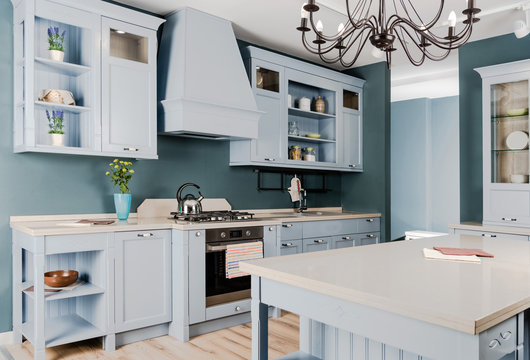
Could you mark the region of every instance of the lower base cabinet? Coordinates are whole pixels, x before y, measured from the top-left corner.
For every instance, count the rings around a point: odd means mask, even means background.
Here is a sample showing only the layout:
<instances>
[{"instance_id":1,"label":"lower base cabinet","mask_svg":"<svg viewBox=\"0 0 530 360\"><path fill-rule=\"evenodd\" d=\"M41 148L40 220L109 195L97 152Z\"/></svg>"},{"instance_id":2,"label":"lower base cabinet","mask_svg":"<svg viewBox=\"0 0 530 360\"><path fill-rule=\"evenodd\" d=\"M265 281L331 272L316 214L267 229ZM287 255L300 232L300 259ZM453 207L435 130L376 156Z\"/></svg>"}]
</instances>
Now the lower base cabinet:
<instances>
[{"instance_id":1,"label":"lower base cabinet","mask_svg":"<svg viewBox=\"0 0 530 360\"><path fill-rule=\"evenodd\" d=\"M171 318L171 238L169 229L160 231L120 232L115 234L115 332L121 332L169 322Z\"/></svg>"},{"instance_id":2,"label":"lower base cabinet","mask_svg":"<svg viewBox=\"0 0 530 360\"><path fill-rule=\"evenodd\" d=\"M360 234L356 235L355 245L358 246L369 245L376 244L380 242L380 234L379 232L376 232L372 233Z\"/></svg>"},{"instance_id":3,"label":"lower base cabinet","mask_svg":"<svg viewBox=\"0 0 530 360\"><path fill-rule=\"evenodd\" d=\"M314 238L304 239L303 242L303 253L318 251L327 250L331 249L331 247L333 242L333 238L331 237L317 237L319 238Z\"/></svg>"},{"instance_id":4,"label":"lower base cabinet","mask_svg":"<svg viewBox=\"0 0 530 360\"><path fill-rule=\"evenodd\" d=\"M280 247L279 252L279 256L296 254L304 252L303 251L303 240L301 239L297 239L295 240L285 240L280 242Z\"/></svg>"},{"instance_id":5,"label":"lower base cabinet","mask_svg":"<svg viewBox=\"0 0 530 360\"><path fill-rule=\"evenodd\" d=\"M513 239L517 240L528 241L530 237L526 235L510 234L495 232L488 232L484 231L472 230L454 229L454 234L473 235L477 236L494 238L505 239Z\"/></svg>"}]
</instances>

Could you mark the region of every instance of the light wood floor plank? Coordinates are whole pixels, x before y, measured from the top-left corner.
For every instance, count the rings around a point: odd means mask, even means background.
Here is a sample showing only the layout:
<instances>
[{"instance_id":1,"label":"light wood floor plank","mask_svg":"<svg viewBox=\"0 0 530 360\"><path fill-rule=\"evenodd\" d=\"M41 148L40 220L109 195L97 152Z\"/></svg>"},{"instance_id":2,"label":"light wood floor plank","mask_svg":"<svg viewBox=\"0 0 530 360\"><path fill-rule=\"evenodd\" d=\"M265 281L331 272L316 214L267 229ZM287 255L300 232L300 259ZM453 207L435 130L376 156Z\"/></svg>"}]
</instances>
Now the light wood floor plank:
<instances>
[{"instance_id":1,"label":"light wood floor plank","mask_svg":"<svg viewBox=\"0 0 530 360\"><path fill-rule=\"evenodd\" d=\"M101 339L96 339L46 349L46 360L92 360L97 359L124 360L246 360L251 358L251 324L249 323L192 338L189 342L183 343L168 336L164 336L119 347L115 352L105 352L102 348ZM285 312L280 319L269 319L269 359L273 359L298 350L299 346L299 319L297 315ZM33 346L26 340L23 344L5 346L15 360L33 360Z\"/></svg>"}]
</instances>

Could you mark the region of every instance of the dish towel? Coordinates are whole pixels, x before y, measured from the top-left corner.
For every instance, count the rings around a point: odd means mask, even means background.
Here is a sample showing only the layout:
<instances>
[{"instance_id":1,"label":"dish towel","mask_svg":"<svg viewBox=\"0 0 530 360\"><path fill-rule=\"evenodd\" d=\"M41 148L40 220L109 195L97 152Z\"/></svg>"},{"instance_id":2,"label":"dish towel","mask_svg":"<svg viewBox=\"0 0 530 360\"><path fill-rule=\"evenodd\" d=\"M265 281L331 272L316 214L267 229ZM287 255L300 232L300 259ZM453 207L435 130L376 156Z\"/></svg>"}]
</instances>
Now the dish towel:
<instances>
[{"instance_id":1,"label":"dish towel","mask_svg":"<svg viewBox=\"0 0 530 360\"><path fill-rule=\"evenodd\" d=\"M263 258L263 241L257 241L253 242L234 244L228 244L227 246L225 260L226 278L230 279L233 278L249 275L239 270L239 262L241 261L259 259Z\"/></svg>"},{"instance_id":2,"label":"dish towel","mask_svg":"<svg viewBox=\"0 0 530 360\"><path fill-rule=\"evenodd\" d=\"M466 256L475 255L481 257L494 257L493 255L484 251L480 249L457 248L456 248L434 247L432 248L435 250L437 250L446 255L455 255Z\"/></svg>"},{"instance_id":3,"label":"dish towel","mask_svg":"<svg viewBox=\"0 0 530 360\"><path fill-rule=\"evenodd\" d=\"M474 255L470 256L449 255L445 255L438 251L433 249L425 248L423 250L423 254L426 259L444 260L449 261L466 262L477 263L481 263L481 259Z\"/></svg>"}]
</instances>

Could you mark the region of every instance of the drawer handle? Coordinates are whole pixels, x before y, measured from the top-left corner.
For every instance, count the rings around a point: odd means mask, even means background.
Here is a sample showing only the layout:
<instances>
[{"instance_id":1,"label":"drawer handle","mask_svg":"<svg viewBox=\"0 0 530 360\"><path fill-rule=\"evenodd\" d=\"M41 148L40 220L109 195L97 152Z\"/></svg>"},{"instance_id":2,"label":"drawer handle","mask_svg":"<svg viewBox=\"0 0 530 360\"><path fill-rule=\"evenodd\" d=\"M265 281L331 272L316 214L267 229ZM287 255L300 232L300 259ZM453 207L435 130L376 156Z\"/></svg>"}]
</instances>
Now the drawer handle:
<instances>
[{"instance_id":1,"label":"drawer handle","mask_svg":"<svg viewBox=\"0 0 530 360\"><path fill-rule=\"evenodd\" d=\"M346 236L341 238L344 240L348 240L352 239L348 236Z\"/></svg>"},{"instance_id":2,"label":"drawer handle","mask_svg":"<svg viewBox=\"0 0 530 360\"><path fill-rule=\"evenodd\" d=\"M153 233L141 233L140 235L140 233L136 235L139 237L152 237L153 235Z\"/></svg>"},{"instance_id":3,"label":"drawer handle","mask_svg":"<svg viewBox=\"0 0 530 360\"><path fill-rule=\"evenodd\" d=\"M196 237L200 237L201 236L201 232L197 231L199 232L196 232Z\"/></svg>"},{"instance_id":4,"label":"drawer handle","mask_svg":"<svg viewBox=\"0 0 530 360\"><path fill-rule=\"evenodd\" d=\"M263 160L268 161L275 161L275 159L273 158L266 158Z\"/></svg>"},{"instance_id":5,"label":"drawer handle","mask_svg":"<svg viewBox=\"0 0 530 360\"><path fill-rule=\"evenodd\" d=\"M282 224L282 227L289 228L290 228L294 225L290 224Z\"/></svg>"},{"instance_id":6,"label":"drawer handle","mask_svg":"<svg viewBox=\"0 0 530 360\"><path fill-rule=\"evenodd\" d=\"M490 341L489 345L488 345L490 349L493 349L500 345L500 343L497 339L493 339L495 340Z\"/></svg>"},{"instance_id":7,"label":"drawer handle","mask_svg":"<svg viewBox=\"0 0 530 360\"><path fill-rule=\"evenodd\" d=\"M352 168L356 168L356 164L350 164L349 167Z\"/></svg>"},{"instance_id":8,"label":"drawer handle","mask_svg":"<svg viewBox=\"0 0 530 360\"><path fill-rule=\"evenodd\" d=\"M368 219L365 221L370 222L374 222L374 219Z\"/></svg>"},{"instance_id":9,"label":"drawer handle","mask_svg":"<svg viewBox=\"0 0 530 360\"><path fill-rule=\"evenodd\" d=\"M269 231L274 231L274 228L273 227L269 227Z\"/></svg>"},{"instance_id":10,"label":"drawer handle","mask_svg":"<svg viewBox=\"0 0 530 360\"><path fill-rule=\"evenodd\" d=\"M319 240L314 240L315 243L322 243L325 241L321 239L317 239Z\"/></svg>"},{"instance_id":11,"label":"drawer handle","mask_svg":"<svg viewBox=\"0 0 530 360\"><path fill-rule=\"evenodd\" d=\"M138 148L130 147L126 147L122 149L125 151L139 151L139 149Z\"/></svg>"},{"instance_id":12,"label":"drawer handle","mask_svg":"<svg viewBox=\"0 0 530 360\"><path fill-rule=\"evenodd\" d=\"M376 236L374 234L370 234L366 236L369 238L373 238Z\"/></svg>"},{"instance_id":13,"label":"drawer handle","mask_svg":"<svg viewBox=\"0 0 530 360\"><path fill-rule=\"evenodd\" d=\"M235 311L240 311L241 309L241 307L240 306L236 306L235 309Z\"/></svg>"},{"instance_id":14,"label":"drawer handle","mask_svg":"<svg viewBox=\"0 0 530 360\"><path fill-rule=\"evenodd\" d=\"M498 235L490 234L482 234L483 237L496 238L497 236Z\"/></svg>"},{"instance_id":15,"label":"drawer handle","mask_svg":"<svg viewBox=\"0 0 530 360\"><path fill-rule=\"evenodd\" d=\"M510 221L514 222L518 220L514 218L510 218L504 217L501 219L504 221Z\"/></svg>"},{"instance_id":16,"label":"drawer handle","mask_svg":"<svg viewBox=\"0 0 530 360\"><path fill-rule=\"evenodd\" d=\"M501 332L500 335L502 339L507 340L510 338L512 333L509 331L504 331L506 332Z\"/></svg>"},{"instance_id":17,"label":"drawer handle","mask_svg":"<svg viewBox=\"0 0 530 360\"><path fill-rule=\"evenodd\" d=\"M282 244L282 246L287 247L292 247L293 245L293 244L289 242L290 243L286 243Z\"/></svg>"}]
</instances>

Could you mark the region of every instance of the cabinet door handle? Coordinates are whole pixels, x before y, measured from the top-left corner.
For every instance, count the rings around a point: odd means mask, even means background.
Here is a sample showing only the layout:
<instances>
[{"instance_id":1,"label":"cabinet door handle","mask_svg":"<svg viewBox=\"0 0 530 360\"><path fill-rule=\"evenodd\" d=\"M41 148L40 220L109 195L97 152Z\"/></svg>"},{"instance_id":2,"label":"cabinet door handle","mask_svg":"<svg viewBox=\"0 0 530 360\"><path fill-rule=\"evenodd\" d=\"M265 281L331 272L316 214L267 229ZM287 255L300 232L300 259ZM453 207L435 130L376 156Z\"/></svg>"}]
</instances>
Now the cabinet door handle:
<instances>
[{"instance_id":1,"label":"cabinet door handle","mask_svg":"<svg viewBox=\"0 0 530 360\"><path fill-rule=\"evenodd\" d=\"M201 236L201 232L197 231L199 232L196 232L196 237L200 237Z\"/></svg>"},{"instance_id":2,"label":"cabinet door handle","mask_svg":"<svg viewBox=\"0 0 530 360\"><path fill-rule=\"evenodd\" d=\"M125 151L133 151L135 152L140 150L138 148L130 147L126 147L122 149Z\"/></svg>"},{"instance_id":3,"label":"cabinet door handle","mask_svg":"<svg viewBox=\"0 0 530 360\"><path fill-rule=\"evenodd\" d=\"M349 167L352 168L356 168L357 165L355 164L350 164Z\"/></svg>"},{"instance_id":4,"label":"cabinet door handle","mask_svg":"<svg viewBox=\"0 0 530 360\"><path fill-rule=\"evenodd\" d=\"M274 228L273 227L269 227L269 231L274 231Z\"/></svg>"},{"instance_id":5,"label":"cabinet door handle","mask_svg":"<svg viewBox=\"0 0 530 360\"><path fill-rule=\"evenodd\" d=\"M512 333L509 331L504 331L506 332L501 332L500 335L502 339L507 340L511 337Z\"/></svg>"},{"instance_id":6,"label":"cabinet door handle","mask_svg":"<svg viewBox=\"0 0 530 360\"><path fill-rule=\"evenodd\" d=\"M314 240L315 243L322 243L325 241L321 239L317 239L319 240Z\"/></svg>"},{"instance_id":7,"label":"cabinet door handle","mask_svg":"<svg viewBox=\"0 0 530 360\"><path fill-rule=\"evenodd\" d=\"M289 242L290 243L286 243L282 244L282 246L287 247L292 247L293 245L293 244Z\"/></svg>"},{"instance_id":8,"label":"cabinet door handle","mask_svg":"<svg viewBox=\"0 0 530 360\"><path fill-rule=\"evenodd\" d=\"M352 239L348 236L346 236L341 238L344 240L348 240Z\"/></svg>"},{"instance_id":9,"label":"cabinet door handle","mask_svg":"<svg viewBox=\"0 0 530 360\"><path fill-rule=\"evenodd\" d=\"M368 219L365 220L368 222L374 222L374 219L372 218Z\"/></svg>"},{"instance_id":10,"label":"cabinet door handle","mask_svg":"<svg viewBox=\"0 0 530 360\"><path fill-rule=\"evenodd\" d=\"M488 345L490 349L493 349L500 345L500 343L497 339L493 339L495 340L490 341L489 345Z\"/></svg>"},{"instance_id":11,"label":"cabinet door handle","mask_svg":"<svg viewBox=\"0 0 530 360\"><path fill-rule=\"evenodd\" d=\"M152 237L153 235L153 233L140 233L136 235L139 237Z\"/></svg>"},{"instance_id":12,"label":"cabinet door handle","mask_svg":"<svg viewBox=\"0 0 530 360\"><path fill-rule=\"evenodd\" d=\"M490 234L482 234L483 238L484 237L496 238L497 236L498 235Z\"/></svg>"},{"instance_id":13,"label":"cabinet door handle","mask_svg":"<svg viewBox=\"0 0 530 360\"><path fill-rule=\"evenodd\" d=\"M263 160L268 161L275 161L275 159L273 158L266 158Z\"/></svg>"},{"instance_id":14,"label":"cabinet door handle","mask_svg":"<svg viewBox=\"0 0 530 360\"><path fill-rule=\"evenodd\" d=\"M282 227L289 228L290 228L294 225L290 224L282 224Z\"/></svg>"},{"instance_id":15,"label":"cabinet door handle","mask_svg":"<svg viewBox=\"0 0 530 360\"><path fill-rule=\"evenodd\" d=\"M366 236L369 238L373 238L376 236L374 234L370 234Z\"/></svg>"},{"instance_id":16,"label":"cabinet door handle","mask_svg":"<svg viewBox=\"0 0 530 360\"><path fill-rule=\"evenodd\" d=\"M235 309L235 311L240 311L241 309L241 307L240 306L236 306Z\"/></svg>"},{"instance_id":17,"label":"cabinet door handle","mask_svg":"<svg viewBox=\"0 0 530 360\"><path fill-rule=\"evenodd\" d=\"M510 221L514 222L518 220L514 218L510 218L504 217L501 219L504 221Z\"/></svg>"}]
</instances>

